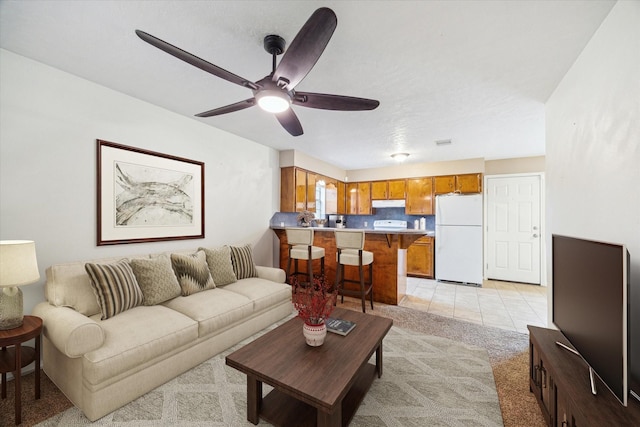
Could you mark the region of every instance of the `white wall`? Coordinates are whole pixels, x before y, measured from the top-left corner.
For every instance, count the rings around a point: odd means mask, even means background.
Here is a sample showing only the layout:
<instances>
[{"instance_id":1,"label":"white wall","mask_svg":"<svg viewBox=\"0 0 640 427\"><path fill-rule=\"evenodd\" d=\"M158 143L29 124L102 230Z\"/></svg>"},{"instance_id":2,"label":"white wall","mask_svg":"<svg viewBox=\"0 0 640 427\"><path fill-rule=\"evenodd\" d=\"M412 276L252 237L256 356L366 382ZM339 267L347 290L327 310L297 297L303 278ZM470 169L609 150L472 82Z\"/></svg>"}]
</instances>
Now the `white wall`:
<instances>
[{"instance_id":1,"label":"white wall","mask_svg":"<svg viewBox=\"0 0 640 427\"><path fill-rule=\"evenodd\" d=\"M43 300L44 269L54 263L112 256L138 254L228 244L253 243L257 264L273 265L273 232L268 228L270 218L279 207L279 160L277 151L111 90L4 50L0 50L0 200L0 239L29 239L35 241L41 277L39 284L23 287L25 313L30 313L34 305ZM205 162L205 239L96 247L96 138Z\"/></svg>"},{"instance_id":2,"label":"white wall","mask_svg":"<svg viewBox=\"0 0 640 427\"><path fill-rule=\"evenodd\" d=\"M416 177L471 173L484 173L485 161L481 158L452 161L425 163L401 163L394 166L379 168L352 170L347 170L349 181L354 182Z\"/></svg>"},{"instance_id":3,"label":"white wall","mask_svg":"<svg viewBox=\"0 0 640 427\"><path fill-rule=\"evenodd\" d=\"M556 89L546 104L547 243L552 233L626 244L631 255L631 278L636 290L640 287L640 1L619 1L615 6ZM551 284L551 252L548 245L548 277ZM640 311L640 300L633 301L636 313Z\"/></svg>"}]
</instances>

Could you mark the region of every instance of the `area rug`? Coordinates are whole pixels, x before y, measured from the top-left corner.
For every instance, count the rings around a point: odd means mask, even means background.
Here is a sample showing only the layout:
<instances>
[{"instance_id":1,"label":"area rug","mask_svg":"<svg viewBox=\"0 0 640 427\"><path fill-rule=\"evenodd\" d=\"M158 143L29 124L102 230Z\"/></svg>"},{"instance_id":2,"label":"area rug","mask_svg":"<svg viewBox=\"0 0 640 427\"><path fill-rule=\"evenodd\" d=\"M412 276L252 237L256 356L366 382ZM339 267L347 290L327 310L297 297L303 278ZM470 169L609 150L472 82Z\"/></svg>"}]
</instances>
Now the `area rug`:
<instances>
[{"instance_id":1,"label":"area rug","mask_svg":"<svg viewBox=\"0 0 640 427\"><path fill-rule=\"evenodd\" d=\"M375 380L352 421L351 426L396 426L407 427L432 426L503 426L502 418L492 370L486 349L446 338L428 335L394 326L383 341L384 357L384 375ZM39 424L38 427L105 426L140 427L149 426L251 426L246 419L246 375L225 365L224 357L265 332L262 331L125 406L92 423L77 408L73 407ZM272 389L265 385L263 392L267 393ZM270 425L262 420L259 425Z\"/></svg>"}]
</instances>

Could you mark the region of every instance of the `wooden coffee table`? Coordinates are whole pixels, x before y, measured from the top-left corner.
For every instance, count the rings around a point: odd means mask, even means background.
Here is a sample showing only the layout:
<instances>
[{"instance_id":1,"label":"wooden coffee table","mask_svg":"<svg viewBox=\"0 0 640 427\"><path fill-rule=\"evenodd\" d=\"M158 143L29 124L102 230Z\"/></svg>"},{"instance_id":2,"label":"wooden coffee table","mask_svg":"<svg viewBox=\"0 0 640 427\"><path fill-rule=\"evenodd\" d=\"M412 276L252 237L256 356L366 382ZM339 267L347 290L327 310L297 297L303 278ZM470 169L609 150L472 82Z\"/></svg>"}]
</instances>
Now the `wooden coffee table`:
<instances>
[{"instance_id":1,"label":"wooden coffee table","mask_svg":"<svg viewBox=\"0 0 640 427\"><path fill-rule=\"evenodd\" d=\"M247 375L247 419L254 424L258 424L260 418L277 426L344 426L348 425L376 376L381 377L383 368L382 341L394 322L390 319L339 308L335 308L332 316L356 322L357 326L346 336L328 332L324 344L318 347L307 346L302 333L302 319L294 318L226 357L226 364ZM262 383L270 384L274 388L266 397L262 397ZM367 363L375 351L377 364Z\"/></svg>"}]
</instances>

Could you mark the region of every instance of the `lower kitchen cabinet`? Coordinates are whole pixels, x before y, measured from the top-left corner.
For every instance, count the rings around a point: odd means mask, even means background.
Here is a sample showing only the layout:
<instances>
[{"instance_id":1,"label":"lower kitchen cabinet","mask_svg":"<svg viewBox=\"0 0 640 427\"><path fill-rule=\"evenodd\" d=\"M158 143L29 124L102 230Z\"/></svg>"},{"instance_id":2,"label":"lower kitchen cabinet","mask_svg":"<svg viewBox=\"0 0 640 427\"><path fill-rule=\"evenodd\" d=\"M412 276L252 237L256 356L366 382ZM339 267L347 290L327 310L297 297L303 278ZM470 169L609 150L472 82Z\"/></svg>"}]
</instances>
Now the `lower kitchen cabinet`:
<instances>
[{"instance_id":1,"label":"lower kitchen cabinet","mask_svg":"<svg viewBox=\"0 0 640 427\"><path fill-rule=\"evenodd\" d=\"M434 278L434 238L429 236L425 236L418 239L409 246L407 250L407 275L412 276L426 278Z\"/></svg>"}]
</instances>

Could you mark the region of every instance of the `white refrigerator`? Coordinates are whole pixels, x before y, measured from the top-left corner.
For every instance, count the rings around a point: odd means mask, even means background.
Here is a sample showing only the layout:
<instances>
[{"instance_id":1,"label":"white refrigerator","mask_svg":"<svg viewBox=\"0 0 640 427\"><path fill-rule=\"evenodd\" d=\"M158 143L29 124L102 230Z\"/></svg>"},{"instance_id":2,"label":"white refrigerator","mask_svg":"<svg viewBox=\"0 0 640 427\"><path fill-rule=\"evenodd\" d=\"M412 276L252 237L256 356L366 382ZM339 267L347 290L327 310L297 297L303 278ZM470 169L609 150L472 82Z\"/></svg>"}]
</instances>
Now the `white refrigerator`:
<instances>
[{"instance_id":1,"label":"white refrigerator","mask_svg":"<svg viewBox=\"0 0 640 427\"><path fill-rule=\"evenodd\" d=\"M483 278L483 264L482 195L461 195L453 194L436 196L435 237L435 276L437 281L450 281L482 286Z\"/></svg>"}]
</instances>

